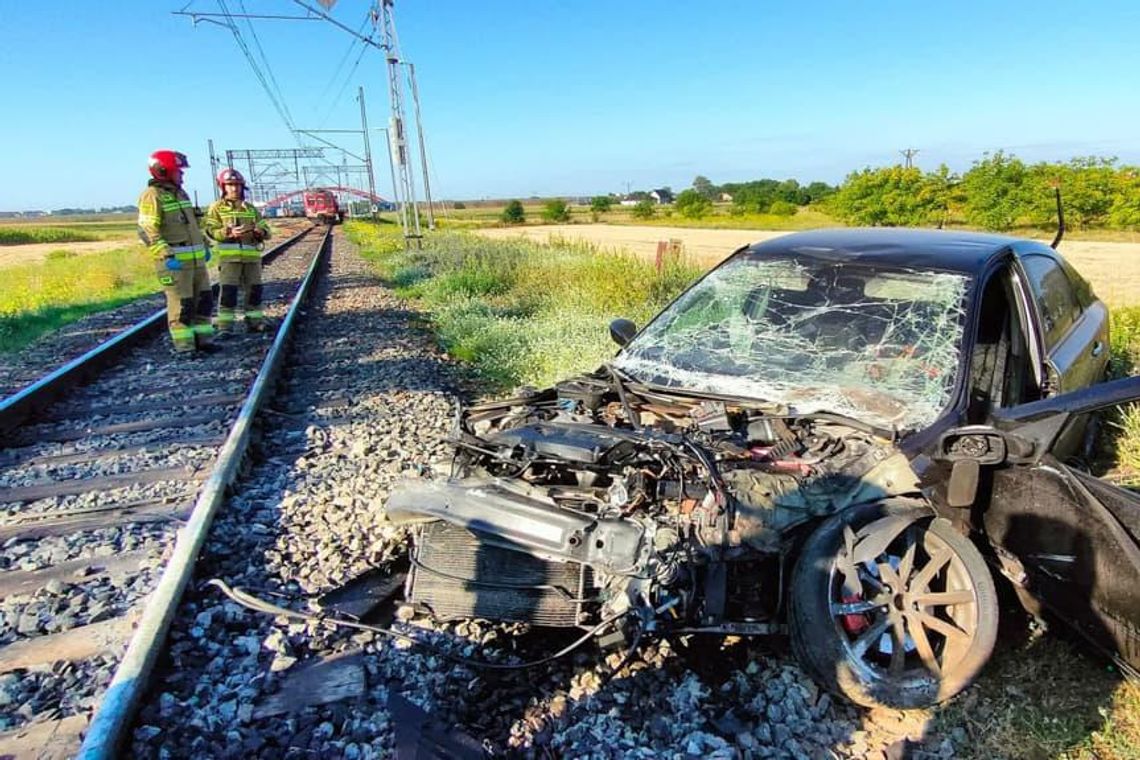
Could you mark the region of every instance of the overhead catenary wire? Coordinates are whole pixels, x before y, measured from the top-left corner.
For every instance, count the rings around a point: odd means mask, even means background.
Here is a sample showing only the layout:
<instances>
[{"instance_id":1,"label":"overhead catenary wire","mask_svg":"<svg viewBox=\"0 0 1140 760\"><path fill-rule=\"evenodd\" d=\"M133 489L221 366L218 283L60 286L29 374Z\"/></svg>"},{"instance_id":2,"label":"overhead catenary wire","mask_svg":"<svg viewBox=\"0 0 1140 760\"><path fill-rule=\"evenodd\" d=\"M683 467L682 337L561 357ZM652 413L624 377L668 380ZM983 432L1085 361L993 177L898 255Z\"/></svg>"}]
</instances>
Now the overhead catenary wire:
<instances>
[{"instance_id":1,"label":"overhead catenary wire","mask_svg":"<svg viewBox=\"0 0 1140 760\"><path fill-rule=\"evenodd\" d=\"M255 28L252 19L247 17L245 20L253 39L254 45L263 64L264 64L266 73L291 123L293 120L286 101L280 87L274 74L272 66L264 52ZM245 6L244 0L238 0L238 4L241 9L242 13L248 16L248 12Z\"/></svg>"},{"instance_id":2,"label":"overhead catenary wire","mask_svg":"<svg viewBox=\"0 0 1140 760\"><path fill-rule=\"evenodd\" d=\"M317 101L318 107L325 102L325 98L331 93L339 80L346 64L354 52L357 45L361 45L366 50L368 46L364 41L363 33L371 18L370 12L365 14L365 16L357 32L357 36L352 38L348 46L337 65L333 73ZM345 89L343 85L329 106L330 114L332 109L339 100ZM354 72L362 53L357 58L353 66ZM348 77L350 79L353 73L350 73ZM328 116L324 117L327 121Z\"/></svg>"},{"instance_id":3,"label":"overhead catenary wire","mask_svg":"<svg viewBox=\"0 0 1140 760\"><path fill-rule=\"evenodd\" d=\"M290 114L269 83L249 48L224 0L217 0L219 8L226 17L227 25L245 58L278 114L290 132L295 134L295 128Z\"/></svg>"}]
</instances>

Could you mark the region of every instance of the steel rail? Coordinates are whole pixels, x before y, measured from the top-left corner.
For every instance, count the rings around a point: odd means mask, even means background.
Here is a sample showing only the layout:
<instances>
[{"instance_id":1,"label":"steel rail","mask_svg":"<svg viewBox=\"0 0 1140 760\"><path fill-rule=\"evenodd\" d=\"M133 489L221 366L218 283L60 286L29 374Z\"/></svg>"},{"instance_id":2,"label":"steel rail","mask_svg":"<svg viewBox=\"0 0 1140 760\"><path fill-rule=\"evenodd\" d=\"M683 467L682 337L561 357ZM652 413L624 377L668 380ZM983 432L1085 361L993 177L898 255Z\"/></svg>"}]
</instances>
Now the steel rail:
<instances>
[{"instance_id":1,"label":"steel rail","mask_svg":"<svg viewBox=\"0 0 1140 760\"><path fill-rule=\"evenodd\" d=\"M310 294L317 272L329 253L332 228L327 231L293 300L247 398L219 454L214 467L197 499L186 525L179 533L174 549L155 590L148 599L137 628L87 730L77 758L84 760L109 760L117 756L117 750L132 721L136 707L144 692L200 550L204 543L214 516L224 499L226 488L236 477L241 460L248 446L251 428L257 411L272 389L282 364L301 306Z\"/></svg>"},{"instance_id":2,"label":"steel rail","mask_svg":"<svg viewBox=\"0 0 1140 760\"><path fill-rule=\"evenodd\" d=\"M37 409L43 408L66 390L78 384L109 364L143 339L161 330L167 309L163 308L46 375L40 379L0 401L0 433L5 433L15 428ZM313 227L297 233L265 252L262 257L262 262L268 262L289 248Z\"/></svg>"}]
</instances>

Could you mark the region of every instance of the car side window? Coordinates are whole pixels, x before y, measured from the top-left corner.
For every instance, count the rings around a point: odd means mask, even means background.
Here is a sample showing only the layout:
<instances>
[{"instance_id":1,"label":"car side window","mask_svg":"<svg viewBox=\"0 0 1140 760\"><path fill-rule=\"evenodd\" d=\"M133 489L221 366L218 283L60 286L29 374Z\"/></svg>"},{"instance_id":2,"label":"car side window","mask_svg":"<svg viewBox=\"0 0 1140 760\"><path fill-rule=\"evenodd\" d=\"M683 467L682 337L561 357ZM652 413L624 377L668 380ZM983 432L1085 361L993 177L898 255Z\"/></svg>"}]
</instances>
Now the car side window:
<instances>
[{"instance_id":1,"label":"car side window","mask_svg":"<svg viewBox=\"0 0 1140 760\"><path fill-rule=\"evenodd\" d=\"M1051 349L1064 335L1081 313L1081 307L1071 284L1063 268L1050 257L1042 255L1027 255L1022 258L1022 263L1027 275L1041 314L1047 349Z\"/></svg>"}]
</instances>

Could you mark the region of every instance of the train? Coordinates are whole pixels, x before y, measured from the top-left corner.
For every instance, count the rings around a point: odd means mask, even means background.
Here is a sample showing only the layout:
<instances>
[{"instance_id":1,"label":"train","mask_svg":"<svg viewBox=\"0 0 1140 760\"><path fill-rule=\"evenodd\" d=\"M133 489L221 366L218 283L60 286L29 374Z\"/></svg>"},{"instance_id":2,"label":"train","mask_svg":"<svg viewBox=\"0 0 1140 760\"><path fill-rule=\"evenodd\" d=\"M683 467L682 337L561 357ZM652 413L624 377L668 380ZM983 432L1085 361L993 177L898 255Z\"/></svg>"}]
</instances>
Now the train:
<instances>
[{"instance_id":1,"label":"train","mask_svg":"<svg viewBox=\"0 0 1140 760\"><path fill-rule=\"evenodd\" d=\"M303 195L305 217L318 223L330 225L343 222L344 216L344 210L340 208L336 196L330 190L317 188L305 191Z\"/></svg>"}]
</instances>

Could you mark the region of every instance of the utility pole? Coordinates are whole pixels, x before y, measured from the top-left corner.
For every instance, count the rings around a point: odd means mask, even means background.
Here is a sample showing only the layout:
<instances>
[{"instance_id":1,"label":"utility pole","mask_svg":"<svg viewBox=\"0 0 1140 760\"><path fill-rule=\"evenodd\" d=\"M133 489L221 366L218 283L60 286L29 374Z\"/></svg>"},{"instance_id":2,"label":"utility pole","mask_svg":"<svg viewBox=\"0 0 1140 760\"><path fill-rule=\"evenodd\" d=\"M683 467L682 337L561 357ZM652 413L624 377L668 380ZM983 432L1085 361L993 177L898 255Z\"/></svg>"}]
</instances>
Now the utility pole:
<instances>
[{"instance_id":1,"label":"utility pole","mask_svg":"<svg viewBox=\"0 0 1140 760\"><path fill-rule=\"evenodd\" d=\"M391 110L389 139L392 147L392 157L399 174L400 197L398 198L401 221L406 239L422 237L413 181L408 163L407 146L402 88L399 75L400 54L393 15L394 0L378 0L379 12L373 14L374 24L379 23L381 27L382 41L387 67Z\"/></svg>"},{"instance_id":2,"label":"utility pole","mask_svg":"<svg viewBox=\"0 0 1140 760\"><path fill-rule=\"evenodd\" d=\"M214 199L217 200L220 196L219 189L213 179L217 177L218 172L220 171L219 160L216 155L212 138L208 140L208 148L211 171L211 183L214 189Z\"/></svg>"},{"instance_id":3,"label":"utility pole","mask_svg":"<svg viewBox=\"0 0 1140 760\"><path fill-rule=\"evenodd\" d=\"M919 153L919 149L908 148L898 152L904 156L905 162L904 167L910 169L913 165L913 157Z\"/></svg>"},{"instance_id":4,"label":"utility pole","mask_svg":"<svg viewBox=\"0 0 1140 760\"><path fill-rule=\"evenodd\" d=\"M414 108L423 176L423 184L429 229L434 230L435 224L430 187L428 165L417 85L415 75L415 68L414 63L407 63Z\"/></svg>"},{"instance_id":5,"label":"utility pole","mask_svg":"<svg viewBox=\"0 0 1140 760\"><path fill-rule=\"evenodd\" d=\"M370 138L367 125L363 86L358 86L358 96L361 110L362 132L364 143L364 153L370 197L369 202L372 218L375 219L377 215L376 191L373 166L370 145Z\"/></svg>"}]
</instances>

